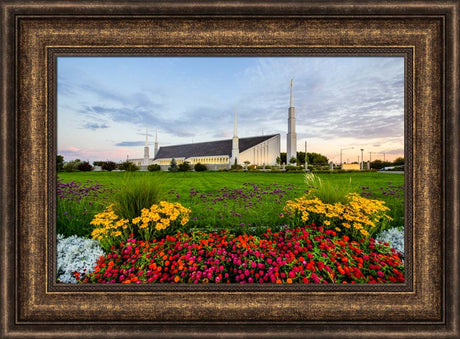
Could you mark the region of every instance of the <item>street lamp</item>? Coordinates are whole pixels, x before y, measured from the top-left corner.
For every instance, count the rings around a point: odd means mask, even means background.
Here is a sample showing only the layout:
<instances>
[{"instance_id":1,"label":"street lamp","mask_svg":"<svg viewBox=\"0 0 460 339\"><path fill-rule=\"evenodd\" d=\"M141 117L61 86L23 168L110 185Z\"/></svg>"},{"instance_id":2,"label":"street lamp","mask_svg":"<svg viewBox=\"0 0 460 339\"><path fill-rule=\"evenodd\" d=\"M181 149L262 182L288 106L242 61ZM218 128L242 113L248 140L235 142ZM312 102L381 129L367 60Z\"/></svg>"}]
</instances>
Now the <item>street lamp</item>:
<instances>
[{"instance_id":1,"label":"street lamp","mask_svg":"<svg viewBox=\"0 0 460 339\"><path fill-rule=\"evenodd\" d=\"M369 162L372 162L371 159L372 154L383 154L384 161L385 163L385 152L369 152Z\"/></svg>"},{"instance_id":2,"label":"street lamp","mask_svg":"<svg viewBox=\"0 0 460 339\"><path fill-rule=\"evenodd\" d=\"M307 173L308 169L308 164L307 149L307 141L305 141L305 170Z\"/></svg>"},{"instance_id":3,"label":"street lamp","mask_svg":"<svg viewBox=\"0 0 460 339\"><path fill-rule=\"evenodd\" d=\"M340 166L342 166L342 152L343 150L354 149L354 147L348 147L346 148L341 148L340 151Z\"/></svg>"}]
</instances>

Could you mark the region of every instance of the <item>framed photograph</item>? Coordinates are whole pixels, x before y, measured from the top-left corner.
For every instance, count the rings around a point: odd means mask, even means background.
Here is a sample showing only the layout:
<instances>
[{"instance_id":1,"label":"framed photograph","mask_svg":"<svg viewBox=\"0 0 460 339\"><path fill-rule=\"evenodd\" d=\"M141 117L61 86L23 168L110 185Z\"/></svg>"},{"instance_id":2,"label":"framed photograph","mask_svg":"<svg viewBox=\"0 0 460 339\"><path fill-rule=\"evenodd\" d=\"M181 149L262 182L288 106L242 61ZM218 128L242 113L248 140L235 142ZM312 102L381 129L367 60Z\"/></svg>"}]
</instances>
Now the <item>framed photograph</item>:
<instances>
[{"instance_id":1,"label":"framed photograph","mask_svg":"<svg viewBox=\"0 0 460 339\"><path fill-rule=\"evenodd\" d=\"M41 6L25 1L2 2L2 200L1 281L2 337L68 336L183 337L287 336L292 337L458 337L459 276L458 202L459 6L458 2L382 4L376 1L347 3L273 2L248 3L216 2L147 3L57 2ZM371 185L341 199L323 194L348 186L343 180L325 188L339 176L357 180L367 172ZM359 203L373 207L372 220L351 212ZM127 196L142 187L143 205L135 208ZM395 232L388 245L374 241L385 229ZM370 255L378 259L377 265L366 266ZM381 207L391 204L387 194L397 204L388 211ZM382 178L396 178L384 188ZM75 261L89 265L73 269ZM390 246L397 238L402 247ZM355 254L347 257L348 245Z\"/></svg>"}]
</instances>

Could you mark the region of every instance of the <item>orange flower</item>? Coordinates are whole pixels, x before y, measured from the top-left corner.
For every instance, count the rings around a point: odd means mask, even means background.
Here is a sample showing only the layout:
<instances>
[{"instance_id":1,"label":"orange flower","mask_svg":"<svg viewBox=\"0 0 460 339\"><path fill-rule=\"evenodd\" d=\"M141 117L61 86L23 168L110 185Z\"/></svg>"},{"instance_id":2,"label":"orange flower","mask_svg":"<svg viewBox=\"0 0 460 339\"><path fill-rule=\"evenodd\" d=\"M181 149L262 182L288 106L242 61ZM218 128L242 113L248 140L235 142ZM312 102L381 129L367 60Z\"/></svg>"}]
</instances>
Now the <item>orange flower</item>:
<instances>
[{"instance_id":1,"label":"orange flower","mask_svg":"<svg viewBox=\"0 0 460 339\"><path fill-rule=\"evenodd\" d=\"M293 282L291 278L289 278L285 281L290 284Z\"/></svg>"},{"instance_id":2,"label":"orange flower","mask_svg":"<svg viewBox=\"0 0 460 339\"><path fill-rule=\"evenodd\" d=\"M277 284L281 284L282 283L281 279L277 279L276 282Z\"/></svg>"},{"instance_id":3,"label":"orange flower","mask_svg":"<svg viewBox=\"0 0 460 339\"><path fill-rule=\"evenodd\" d=\"M179 282L180 279L179 276L175 276L174 280L176 283Z\"/></svg>"},{"instance_id":4,"label":"orange flower","mask_svg":"<svg viewBox=\"0 0 460 339\"><path fill-rule=\"evenodd\" d=\"M342 275L346 273L345 272L344 269L340 266L337 267L337 268Z\"/></svg>"}]
</instances>

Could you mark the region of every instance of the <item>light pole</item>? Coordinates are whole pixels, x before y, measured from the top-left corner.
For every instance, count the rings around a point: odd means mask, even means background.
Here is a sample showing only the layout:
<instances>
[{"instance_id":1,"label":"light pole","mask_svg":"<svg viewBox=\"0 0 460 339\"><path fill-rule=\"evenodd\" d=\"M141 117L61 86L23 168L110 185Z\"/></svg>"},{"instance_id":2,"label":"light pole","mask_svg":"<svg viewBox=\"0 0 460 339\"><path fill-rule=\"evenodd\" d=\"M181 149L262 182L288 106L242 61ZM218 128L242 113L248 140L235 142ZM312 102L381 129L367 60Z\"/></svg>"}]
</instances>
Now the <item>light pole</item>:
<instances>
[{"instance_id":1,"label":"light pole","mask_svg":"<svg viewBox=\"0 0 460 339\"><path fill-rule=\"evenodd\" d=\"M343 150L354 149L354 147L348 147L346 148L341 148L340 151L340 166L342 166L342 152Z\"/></svg>"},{"instance_id":2,"label":"light pole","mask_svg":"<svg viewBox=\"0 0 460 339\"><path fill-rule=\"evenodd\" d=\"M308 164L307 149L307 141L305 141L305 170L307 173L308 169Z\"/></svg>"},{"instance_id":3,"label":"light pole","mask_svg":"<svg viewBox=\"0 0 460 339\"><path fill-rule=\"evenodd\" d=\"M365 150L361 148L360 150L361 152L361 163L360 168L363 169L364 169L364 165L363 152Z\"/></svg>"},{"instance_id":4,"label":"light pole","mask_svg":"<svg viewBox=\"0 0 460 339\"><path fill-rule=\"evenodd\" d=\"M384 163L385 161L385 152L369 152L369 162L373 162L371 160L371 155L374 154L383 154L384 158Z\"/></svg>"}]
</instances>

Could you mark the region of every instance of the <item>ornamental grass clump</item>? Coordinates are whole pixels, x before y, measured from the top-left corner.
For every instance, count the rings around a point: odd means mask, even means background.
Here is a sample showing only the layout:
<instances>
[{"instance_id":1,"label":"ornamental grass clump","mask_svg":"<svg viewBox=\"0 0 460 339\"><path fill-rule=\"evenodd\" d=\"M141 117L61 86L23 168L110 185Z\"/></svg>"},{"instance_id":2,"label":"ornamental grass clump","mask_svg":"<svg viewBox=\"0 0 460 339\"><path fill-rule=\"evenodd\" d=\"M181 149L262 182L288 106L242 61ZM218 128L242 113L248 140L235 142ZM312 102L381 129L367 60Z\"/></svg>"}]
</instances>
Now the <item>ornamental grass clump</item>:
<instances>
[{"instance_id":1,"label":"ornamental grass clump","mask_svg":"<svg viewBox=\"0 0 460 339\"><path fill-rule=\"evenodd\" d=\"M123 179L123 184L121 188L113 194L111 201L113 204L113 209L116 214L125 219L132 219L140 215L143 208L148 208L162 200L163 192L161 181L160 174L152 175L135 176L131 173L127 172Z\"/></svg>"},{"instance_id":2,"label":"ornamental grass clump","mask_svg":"<svg viewBox=\"0 0 460 339\"><path fill-rule=\"evenodd\" d=\"M348 186L341 185L343 186L334 185L330 182L326 180L323 180L318 176L312 173L305 173L305 182L309 190L309 194L319 199L325 203L331 204L339 202L342 203L346 203L347 201L346 195L352 190L351 185L351 178L350 178Z\"/></svg>"},{"instance_id":3,"label":"ornamental grass clump","mask_svg":"<svg viewBox=\"0 0 460 339\"><path fill-rule=\"evenodd\" d=\"M109 250L113 246L118 246L121 242L126 242L129 237L135 237L140 240L149 241L166 235L175 233L179 228L184 226L189 220L190 210L186 208L179 203L173 203L162 201L158 204L153 204L149 209L145 208L141 210L141 215L130 220L119 217L115 212L112 205L108 206L104 212L97 214L91 222L96 227L90 235L95 239L97 239L105 250Z\"/></svg>"},{"instance_id":4,"label":"ornamental grass clump","mask_svg":"<svg viewBox=\"0 0 460 339\"><path fill-rule=\"evenodd\" d=\"M307 223L314 223L319 225L323 225L327 228L335 230L351 237L354 239L367 238L386 229L391 218L386 214L389 210L384 201L368 199L363 197L356 193L348 193L346 196L346 204L340 202L332 204L325 203L318 198L308 195L292 200L288 201L284 209L284 216L290 219L292 224L298 226Z\"/></svg>"}]
</instances>

